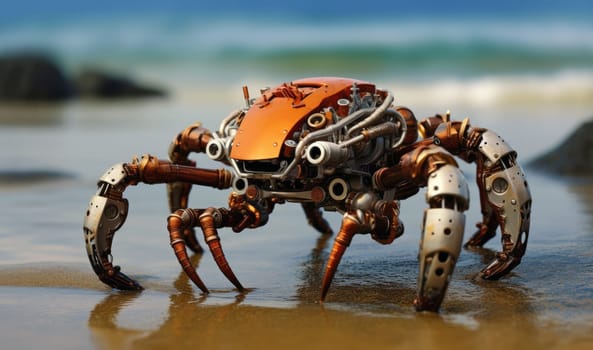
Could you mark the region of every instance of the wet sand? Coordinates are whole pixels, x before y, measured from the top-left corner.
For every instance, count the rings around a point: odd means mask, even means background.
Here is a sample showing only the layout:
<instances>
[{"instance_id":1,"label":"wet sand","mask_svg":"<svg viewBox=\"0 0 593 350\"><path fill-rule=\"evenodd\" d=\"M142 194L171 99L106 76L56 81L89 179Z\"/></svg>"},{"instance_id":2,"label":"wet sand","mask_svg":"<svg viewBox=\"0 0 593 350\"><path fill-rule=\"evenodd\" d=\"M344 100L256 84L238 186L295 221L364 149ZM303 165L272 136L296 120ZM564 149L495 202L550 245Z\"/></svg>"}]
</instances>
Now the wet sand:
<instances>
[{"instance_id":1,"label":"wet sand","mask_svg":"<svg viewBox=\"0 0 593 350\"><path fill-rule=\"evenodd\" d=\"M324 305L318 302L322 271L333 238L320 238L307 224L297 205L278 206L266 227L237 234L221 232L226 254L240 280L249 288L247 293L237 293L218 271L208 253L192 259L212 293L206 297L188 282L171 252L165 232L166 202L163 186L140 186L126 190L131 210L127 221L114 240L114 262L146 287L142 293L126 293L107 289L95 276L87 261L81 226L86 203L95 190L96 179L108 165L131 159L131 155L150 152L162 157L171 138L194 119L170 121L171 110L192 111L194 106L176 107L161 103L139 105L70 105L57 125L0 128L0 141L5 150L19 144L19 151L0 153L1 173L20 175L0 183L0 319L0 338L5 349L44 349L203 347L210 349L243 348L367 348L378 349L403 348L503 348L588 349L593 347L593 186L589 179L555 178L527 170L535 204L528 250L523 262L506 278L492 283L476 279L476 275L492 258L500 246L496 237L484 249L462 253L440 314L415 313L413 306L418 266L416 258L422 212L425 206L422 194L404 202L401 210L407 233L389 246L379 246L365 236L356 236L343 260ZM554 138L561 139L562 130L542 128L543 140L528 140L517 130L494 118L492 128L505 135L524 157L536 154ZM227 193L215 190L192 191L193 206L225 206ZM467 213L466 237L479 217L476 187L471 186L472 207ZM326 213L335 230L339 225L339 214ZM490 125L487 114L475 122ZM471 167L464 168L469 179L475 177ZM522 119L517 125L532 125L530 119ZM113 128L109 120L117 120L119 128ZM578 120L570 120L563 127L577 124ZM215 125L215 120L205 120L205 125ZM41 151L35 142L44 143Z\"/></svg>"},{"instance_id":2,"label":"wet sand","mask_svg":"<svg viewBox=\"0 0 593 350\"><path fill-rule=\"evenodd\" d=\"M215 292L217 301L213 302L207 297L196 293L185 276L181 274L174 282L174 291L165 286L152 285L142 293L106 291L86 271L74 266L20 266L0 270L0 281L12 287L0 287L2 318L2 337L4 346L11 349L42 347L68 349L95 347L101 349L154 349L172 347L196 347L212 349L240 348L245 349L324 349L336 347L349 349L370 348L375 349L410 348L468 349L527 348L563 349L590 349L593 344L593 319L565 321L538 319L536 310L546 306L528 306L523 303L531 297L503 287L484 300L457 300L441 314L416 313L408 306L386 296L385 289L378 286L337 291L331 302L320 304L311 299L290 307L258 306L244 302L250 295L229 291ZM413 291L404 291L403 299L409 299ZM590 300L587 307L593 308Z\"/></svg>"}]
</instances>

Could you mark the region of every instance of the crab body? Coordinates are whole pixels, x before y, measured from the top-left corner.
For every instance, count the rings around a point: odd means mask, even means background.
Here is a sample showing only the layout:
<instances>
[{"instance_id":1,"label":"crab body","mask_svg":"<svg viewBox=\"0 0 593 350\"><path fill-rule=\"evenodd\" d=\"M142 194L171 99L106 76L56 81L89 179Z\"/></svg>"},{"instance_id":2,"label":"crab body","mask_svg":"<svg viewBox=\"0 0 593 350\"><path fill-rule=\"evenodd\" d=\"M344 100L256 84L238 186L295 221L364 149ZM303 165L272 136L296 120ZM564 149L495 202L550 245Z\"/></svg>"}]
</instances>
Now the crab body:
<instances>
[{"instance_id":1,"label":"crab body","mask_svg":"<svg viewBox=\"0 0 593 350\"><path fill-rule=\"evenodd\" d=\"M335 207L345 210L345 199L352 188L358 191L372 191L372 174L382 166L387 166L394 155L389 151L402 142L405 135L405 120L395 111L386 114L380 126L370 131L375 134L354 138L347 133L355 125L365 120L387 95L384 91L378 91L373 84L348 79L332 78L317 78L297 81L264 91L259 98L251 102L247 111L240 111L222 125L219 132L214 134L206 146L206 152L212 159L222 161L231 165L234 173L233 189L236 194L245 194L249 200L271 199L275 202L282 200L300 202L313 202L325 208Z\"/></svg>"},{"instance_id":2,"label":"crab body","mask_svg":"<svg viewBox=\"0 0 593 350\"><path fill-rule=\"evenodd\" d=\"M333 231L322 216L322 210L339 212L344 216L328 259L321 288L321 299L324 300L341 259L355 234L370 234L371 238L382 244L389 244L404 232L399 216L400 201L413 195L425 186L427 204L420 243L418 289L415 305L418 310L438 311L461 250L465 223L464 211L469 207L469 191L464 177L457 165L455 157L477 164L477 180L483 217L476 232L467 243L467 247L480 246L493 237L500 226L503 250L480 274L484 279L498 279L519 264L527 245L531 199L523 172L516 161L516 152L498 135L487 129L472 127L467 120L451 121L449 115L437 115L418 121L410 109L395 105L393 95L371 83L347 78L322 77L298 80L262 90L259 97L251 100L247 87L243 89L246 107L229 114L214 133L197 123L187 128L174 139L169 150L169 162L147 155L130 163L117 164L101 177L97 194L91 199L84 226L87 250L91 264L101 280L112 287L122 289L141 289L140 285L111 264L111 244L114 234L125 221L128 203L122 196L126 186L141 183L167 183L171 213L167 227L173 249L184 271L203 292L209 292L188 259L187 248L197 252L202 250L193 228L199 228L221 271L240 290L244 289L230 267L220 244L219 228L230 227L236 232L265 225L275 205L291 202L300 203L310 224L323 235ZM192 184L231 189L228 208L188 209L188 199ZM188 157L192 152L203 153L226 166L220 169L201 169Z\"/></svg>"}]
</instances>

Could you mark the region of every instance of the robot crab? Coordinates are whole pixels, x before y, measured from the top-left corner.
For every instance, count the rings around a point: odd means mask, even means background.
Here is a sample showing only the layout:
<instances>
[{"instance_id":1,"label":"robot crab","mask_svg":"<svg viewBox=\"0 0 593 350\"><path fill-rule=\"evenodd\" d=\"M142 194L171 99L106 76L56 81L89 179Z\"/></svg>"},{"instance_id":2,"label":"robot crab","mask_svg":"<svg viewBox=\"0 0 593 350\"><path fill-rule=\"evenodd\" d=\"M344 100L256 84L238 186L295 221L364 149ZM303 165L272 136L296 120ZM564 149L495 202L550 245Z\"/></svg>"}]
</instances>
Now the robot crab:
<instances>
[{"instance_id":1,"label":"robot crab","mask_svg":"<svg viewBox=\"0 0 593 350\"><path fill-rule=\"evenodd\" d=\"M479 273L486 280L499 279L519 264L527 246L530 220L531 195L523 172L516 160L518 154L495 132L470 125L469 120L453 121L448 114L429 117L418 121L410 109L395 104L393 95L372 83L345 78L322 77L298 80L262 90L259 97L251 99L247 87L242 88L246 106L232 113L222 121L217 131L211 132L198 123L190 126L175 137L169 149L169 160L160 160L150 155L111 167L99 179L97 193L91 199L83 222L87 253L93 269L101 281L115 289L138 290L141 286L112 263L111 247L115 232L124 224L128 211L128 202L122 195L128 185L166 183L171 213L167 221L170 243L183 270L202 292L209 292L189 260L187 249L197 252L203 251L194 232L198 228L221 271L240 292L244 289L232 270L222 250L219 228L231 228L235 233L265 225L275 205L291 202L300 203L310 225L323 235L333 232L321 211L338 211L343 217L327 262L321 288L321 301L325 299L341 259L355 234L367 234L380 244L390 244L405 231L399 216L400 201L412 196L425 186L427 207L424 214L419 251L419 271L415 306L418 311L438 311L442 302L461 250L469 198L468 185L454 157L476 164L482 219L466 246L480 247L493 237L500 227L502 248L493 261ZM188 198L193 184L231 190L227 208L188 208ZM204 154L225 166L219 169L201 169L188 157L192 152Z\"/></svg>"}]
</instances>

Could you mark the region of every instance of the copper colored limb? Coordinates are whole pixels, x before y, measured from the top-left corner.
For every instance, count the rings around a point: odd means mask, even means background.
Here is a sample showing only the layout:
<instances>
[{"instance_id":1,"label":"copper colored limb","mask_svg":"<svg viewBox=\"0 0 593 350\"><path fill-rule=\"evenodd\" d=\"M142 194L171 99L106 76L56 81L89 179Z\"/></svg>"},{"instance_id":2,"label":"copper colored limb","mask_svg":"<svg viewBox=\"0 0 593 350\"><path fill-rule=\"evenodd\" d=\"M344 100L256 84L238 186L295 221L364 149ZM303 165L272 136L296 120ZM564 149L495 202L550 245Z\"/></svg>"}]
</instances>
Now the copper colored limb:
<instances>
[{"instance_id":1,"label":"copper colored limb","mask_svg":"<svg viewBox=\"0 0 593 350\"><path fill-rule=\"evenodd\" d=\"M406 135L402 144L407 145L413 144L417 140L418 136L418 131L419 127L418 122L413 112L408 108L403 106L395 107L396 111L403 117L406 123L406 127L407 131Z\"/></svg>"},{"instance_id":2,"label":"copper colored limb","mask_svg":"<svg viewBox=\"0 0 593 350\"><path fill-rule=\"evenodd\" d=\"M162 160L150 155L144 155L141 159L130 164L125 164L125 169L129 177L137 182L149 183L149 184L166 182L168 185L169 201L169 205L172 212L181 209L187 208L189 192L192 184L208 186L220 189L225 189L231 187L232 175L227 169L204 169L198 168L188 165L181 165ZM200 253L203 251L197 240L193 227L189 226L183 230L183 236L187 245L193 252Z\"/></svg>"},{"instance_id":3,"label":"copper colored limb","mask_svg":"<svg viewBox=\"0 0 593 350\"><path fill-rule=\"evenodd\" d=\"M506 275L518 265L521 263L521 257L525 252L509 254L502 252L497 252L495 260L489 265L480 272L480 276L484 279L489 280L497 280Z\"/></svg>"},{"instance_id":4,"label":"copper colored limb","mask_svg":"<svg viewBox=\"0 0 593 350\"><path fill-rule=\"evenodd\" d=\"M170 212L174 212L180 209L184 209L188 207L188 199L192 184L181 182L176 182L172 183L168 183L167 188ZM195 253L202 253L203 249L200 245L195 234L193 226L185 229L183 233L184 235L186 244L189 249Z\"/></svg>"},{"instance_id":5,"label":"copper colored limb","mask_svg":"<svg viewBox=\"0 0 593 350\"><path fill-rule=\"evenodd\" d=\"M332 235L333 231L328 223L322 216L320 209L313 203L307 202L302 203L302 207L308 220L309 224L322 234L327 235Z\"/></svg>"},{"instance_id":6,"label":"copper colored limb","mask_svg":"<svg viewBox=\"0 0 593 350\"><path fill-rule=\"evenodd\" d=\"M380 244L391 244L394 240L402 235L404 231L404 225L399 219L399 201L391 201L383 204L379 211L375 214L375 226L373 230L371 230L371 237Z\"/></svg>"},{"instance_id":7,"label":"copper colored limb","mask_svg":"<svg viewBox=\"0 0 593 350\"><path fill-rule=\"evenodd\" d=\"M497 252L495 260L480 272L481 278L488 280L497 280L506 275L518 265L521 263L521 260L526 251L529 233L530 220L529 220L531 205L531 200L529 200L520 208L521 216L521 220L519 229L522 234L515 239L511 233L503 233L501 239L503 248L503 252ZM503 227L502 218L499 218L499 223L501 227ZM503 216L499 213L497 213L498 218Z\"/></svg>"},{"instance_id":8,"label":"copper colored limb","mask_svg":"<svg viewBox=\"0 0 593 350\"><path fill-rule=\"evenodd\" d=\"M225 169L205 169L182 165L174 164L168 161L160 160L156 157L151 155L144 155L136 162L124 165L130 179L137 179L137 181L149 184L162 183L183 182L198 185L202 185L220 189L226 189L231 187L232 179L231 173Z\"/></svg>"},{"instance_id":9,"label":"copper colored limb","mask_svg":"<svg viewBox=\"0 0 593 350\"><path fill-rule=\"evenodd\" d=\"M269 214L273 208L273 203L269 204L268 209L266 209L256 202L252 201L246 200L245 196L239 195L232 193L229 198L229 205L230 211L221 211L222 215L221 222L222 226L227 227L231 227L234 232L238 233L247 228L254 228L265 225L268 220Z\"/></svg>"},{"instance_id":10,"label":"copper colored limb","mask_svg":"<svg viewBox=\"0 0 593 350\"><path fill-rule=\"evenodd\" d=\"M198 242L194 228L190 228L186 228L183 232L184 237L187 248L188 248L193 252L197 254L201 254L204 250Z\"/></svg>"},{"instance_id":11,"label":"copper colored limb","mask_svg":"<svg viewBox=\"0 0 593 350\"><path fill-rule=\"evenodd\" d=\"M421 138L429 138L433 136L438 126L444 122L444 118L440 115L437 115L423 119L418 122L418 128Z\"/></svg>"},{"instance_id":12,"label":"copper colored limb","mask_svg":"<svg viewBox=\"0 0 593 350\"><path fill-rule=\"evenodd\" d=\"M343 219L342 225L333 245L326 267L322 283L320 300L324 301L338 266L345 251L350 244L354 235L359 231L360 224L356 218L350 214L346 214Z\"/></svg>"},{"instance_id":13,"label":"copper colored limb","mask_svg":"<svg viewBox=\"0 0 593 350\"><path fill-rule=\"evenodd\" d=\"M189 194L191 190L192 185L190 183L180 182L167 183L167 189L169 204L170 211L174 212L179 209L184 209L188 207Z\"/></svg>"},{"instance_id":14,"label":"copper colored limb","mask_svg":"<svg viewBox=\"0 0 593 350\"><path fill-rule=\"evenodd\" d=\"M220 188L226 188L230 187L232 175L226 170L222 169L217 170L199 169L188 166L176 165L166 161L160 161L155 157L147 155L140 160L129 163L119 163L107 170L100 178L97 194L90 199L83 226L88 256L94 271L104 283L114 288L129 290L138 290L142 288L138 283L120 271L119 267L112 264L111 247L115 232L124 224L128 210L128 202L123 196L124 190L130 185L135 185L140 182L151 183L168 183L176 181L181 181ZM181 219L178 213L169 218L172 245L184 269L193 269L187 261L186 245L178 242L187 239L190 248L197 252L201 249L191 230L191 223ZM193 279L203 291L207 291L196 275Z\"/></svg>"},{"instance_id":15,"label":"copper colored limb","mask_svg":"<svg viewBox=\"0 0 593 350\"><path fill-rule=\"evenodd\" d=\"M195 167L196 163L188 158L189 153L194 152L199 153L203 153L207 144L211 138L211 132L204 128L202 128L200 123L195 123L184 130L176 136L170 145L169 150L169 158L172 164L190 167ZM174 212L179 209L184 209L188 207L188 200L192 185L191 181L189 182L172 182L177 180L170 180L167 186L167 190L170 212ZM201 251L201 247L187 244L189 248L197 252Z\"/></svg>"},{"instance_id":16,"label":"copper colored limb","mask_svg":"<svg viewBox=\"0 0 593 350\"><path fill-rule=\"evenodd\" d=\"M205 293L209 293L209 291L198 275L195 269L192 265L187 253L183 231L188 227L192 226L194 221L195 215L190 215L193 213L189 210L179 210L169 216L168 221L168 229L170 237L170 243L180 264L185 272L195 285Z\"/></svg>"},{"instance_id":17,"label":"copper colored limb","mask_svg":"<svg viewBox=\"0 0 593 350\"><path fill-rule=\"evenodd\" d=\"M190 152L203 153L208 143L212 137L211 132L200 125L202 124L198 122L188 127L176 136L172 142L169 149L169 157L172 162L176 164L189 165L194 165L192 161L187 159L187 157Z\"/></svg>"},{"instance_id":18,"label":"copper colored limb","mask_svg":"<svg viewBox=\"0 0 593 350\"><path fill-rule=\"evenodd\" d=\"M496 235L496 231L498 224L494 213L490 213L490 215L486 214L485 213L483 221L476 224L477 230L472 236L464 245L465 248L477 247L481 247Z\"/></svg>"},{"instance_id":19,"label":"copper colored limb","mask_svg":"<svg viewBox=\"0 0 593 350\"><path fill-rule=\"evenodd\" d=\"M225 169L206 169L196 168L192 166L175 164L168 161L160 160L153 156L149 155L144 155L141 159L131 164L126 164L126 170L129 175L138 181L146 183L158 183L167 182L168 186L169 200L170 210L174 211L187 208L189 192L192 184L208 186L220 189L225 189L231 187L232 175ZM199 253L203 251L197 240L193 227L189 226L182 232L187 245L193 252Z\"/></svg>"},{"instance_id":20,"label":"copper colored limb","mask_svg":"<svg viewBox=\"0 0 593 350\"><path fill-rule=\"evenodd\" d=\"M244 291L243 287L236 277L226 259L220 243L220 239L218 235L216 227L217 225L216 221L219 221L219 225L222 220L221 214L213 208L207 208L199 217L199 223L203 231L205 240L208 245L216 263L221 271L227 278L239 291Z\"/></svg>"}]
</instances>

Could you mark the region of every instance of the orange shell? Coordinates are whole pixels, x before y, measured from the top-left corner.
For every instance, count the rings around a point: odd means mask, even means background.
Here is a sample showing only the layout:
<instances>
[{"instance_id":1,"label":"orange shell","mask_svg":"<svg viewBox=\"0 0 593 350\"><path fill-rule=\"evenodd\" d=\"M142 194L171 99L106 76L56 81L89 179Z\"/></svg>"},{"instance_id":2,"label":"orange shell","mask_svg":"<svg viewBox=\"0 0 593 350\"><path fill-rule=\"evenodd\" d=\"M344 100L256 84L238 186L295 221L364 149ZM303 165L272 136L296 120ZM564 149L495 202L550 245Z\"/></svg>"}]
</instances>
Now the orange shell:
<instances>
[{"instance_id":1,"label":"orange shell","mask_svg":"<svg viewBox=\"0 0 593 350\"><path fill-rule=\"evenodd\" d=\"M279 158L284 143L300 126L305 118L315 112L320 112L322 108L330 106L336 107L338 98L348 98L351 94L352 83L356 83L361 92L375 93L375 85L366 82L345 78L320 77L304 79L281 85L262 94L244 116L233 142L230 157L236 160L263 160Z\"/></svg>"}]
</instances>

